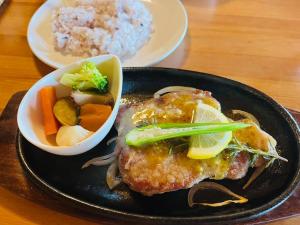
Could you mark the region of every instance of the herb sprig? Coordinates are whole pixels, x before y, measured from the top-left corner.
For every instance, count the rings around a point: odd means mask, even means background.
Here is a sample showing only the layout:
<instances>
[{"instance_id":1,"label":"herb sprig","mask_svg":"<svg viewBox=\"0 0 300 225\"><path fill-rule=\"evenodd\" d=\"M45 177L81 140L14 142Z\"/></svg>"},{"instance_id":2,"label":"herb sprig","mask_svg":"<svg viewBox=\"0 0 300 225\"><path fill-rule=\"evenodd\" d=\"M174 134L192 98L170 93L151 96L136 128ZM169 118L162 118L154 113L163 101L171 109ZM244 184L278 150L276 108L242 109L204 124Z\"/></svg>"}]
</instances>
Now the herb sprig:
<instances>
[{"instance_id":1,"label":"herb sprig","mask_svg":"<svg viewBox=\"0 0 300 225\"><path fill-rule=\"evenodd\" d=\"M233 152L237 152L246 151L255 155L258 155L263 157L268 160L277 159L279 159L283 161L288 162L288 161L286 158L282 157L277 154L274 153L270 151L267 152L259 149L255 149L247 145L243 144L234 137L233 137L232 141L227 147L227 149L233 150Z\"/></svg>"}]
</instances>

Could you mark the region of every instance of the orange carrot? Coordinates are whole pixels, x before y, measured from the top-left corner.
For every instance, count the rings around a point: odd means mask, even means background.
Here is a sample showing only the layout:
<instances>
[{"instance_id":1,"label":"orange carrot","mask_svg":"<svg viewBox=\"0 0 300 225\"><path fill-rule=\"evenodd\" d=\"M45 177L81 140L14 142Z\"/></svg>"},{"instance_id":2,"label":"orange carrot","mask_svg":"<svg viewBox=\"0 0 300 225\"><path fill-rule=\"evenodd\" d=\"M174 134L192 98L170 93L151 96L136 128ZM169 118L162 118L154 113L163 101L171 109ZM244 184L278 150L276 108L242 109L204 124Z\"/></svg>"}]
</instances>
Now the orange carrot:
<instances>
[{"instance_id":1,"label":"orange carrot","mask_svg":"<svg viewBox=\"0 0 300 225\"><path fill-rule=\"evenodd\" d=\"M56 101L56 97L55 88L50 86L49 86L41 89L39 92L40 101L42 110L44 126L45 134L47 135L51 135L57 133L59 126L59 125L54 115L53 110L54 105Z\"/></svg>"},{"instance_id":2,"label":"orange carrot","mask_svg":"<svg viewBox=\"0 0 300 225\"><path fill-rule=\"evenodd\" d=\"M109 105L97 104L93 104L90 103L82 105L80 111L80 115L88 115L93 114L97 115L102 114L108 114L108 116L111 112L111 106Z\"/></svg>"},{"instance_id":3,"label":"orange carrot","mask_svg":"<svg viewBox=\"0 0 300 225\"><path fill-rule=\"evenodd\" d=\"M98 130L105 122L109 116L111 112L112 111L111 106L107 105L95 104L86 104L82 106L81 105L80 114L80 125L86 129L94 132Z\"/></svg>"}]
</instances>

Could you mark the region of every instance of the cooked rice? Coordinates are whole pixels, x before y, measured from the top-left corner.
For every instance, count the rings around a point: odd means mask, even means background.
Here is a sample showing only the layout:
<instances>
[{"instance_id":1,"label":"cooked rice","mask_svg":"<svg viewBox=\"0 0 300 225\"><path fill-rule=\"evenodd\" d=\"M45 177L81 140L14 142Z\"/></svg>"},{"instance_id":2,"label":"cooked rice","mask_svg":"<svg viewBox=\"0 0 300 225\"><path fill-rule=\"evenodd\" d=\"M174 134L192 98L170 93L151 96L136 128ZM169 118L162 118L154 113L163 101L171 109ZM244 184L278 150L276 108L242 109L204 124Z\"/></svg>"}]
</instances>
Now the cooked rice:
<instances>
[{"instance_id":1,"label":"cooked rice","mask_svg":"<svg viewBox=\"0 0 300 225\"><path fill-rule=\"evenodd\" d=\"M140 0L77 0L73 6L65 6L60 8L54 12L53 17L52 27L55 43L55 49L65 54L70 54L76 56L94 56L102 54L114 54L123 59L127 58L135 54L150 38L152 31L152 16Z\"/></svg>"}]
</instances>

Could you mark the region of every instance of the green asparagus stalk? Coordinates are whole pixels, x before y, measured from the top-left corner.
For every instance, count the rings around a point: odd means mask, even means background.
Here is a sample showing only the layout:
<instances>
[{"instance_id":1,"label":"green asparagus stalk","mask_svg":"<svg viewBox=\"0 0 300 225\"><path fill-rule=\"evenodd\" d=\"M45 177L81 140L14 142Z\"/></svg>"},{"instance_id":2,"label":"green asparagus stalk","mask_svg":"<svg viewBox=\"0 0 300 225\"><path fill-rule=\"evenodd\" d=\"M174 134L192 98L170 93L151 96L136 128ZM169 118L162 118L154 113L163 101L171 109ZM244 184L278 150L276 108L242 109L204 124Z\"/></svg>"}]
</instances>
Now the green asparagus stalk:
<instances>
[{"instance_id":1,"label":"green asparagus stalk","mask_svg":"<svg viewBox=\"0 0 300 225\"><path fill-rule=\"evenodd\" d=\"M250 124L234 122L232 123L166 123L144 126L145 127L136 128L130 131L126 136L126 144L132 146L138 147L143 145L150 144L160 141L168 139L194 135L215 133L222 132L226 132L244 128L252 125Z\"/></svg>"}]
</instances>

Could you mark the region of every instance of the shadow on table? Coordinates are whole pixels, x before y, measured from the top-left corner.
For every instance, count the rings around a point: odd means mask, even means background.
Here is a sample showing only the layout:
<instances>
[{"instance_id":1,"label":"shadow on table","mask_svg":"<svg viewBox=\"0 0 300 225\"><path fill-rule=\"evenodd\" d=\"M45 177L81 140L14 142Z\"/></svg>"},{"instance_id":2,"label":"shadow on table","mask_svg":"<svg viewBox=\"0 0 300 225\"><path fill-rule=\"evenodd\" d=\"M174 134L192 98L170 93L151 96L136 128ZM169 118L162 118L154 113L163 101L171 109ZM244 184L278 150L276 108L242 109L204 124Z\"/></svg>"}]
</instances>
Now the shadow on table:
<instances>
[{"instance_id":1,"label":"shadow on table","mask_svg":"<svg viewBox=\"0 0 300 225\"><path fill-rule=\"evenodd\" d=\"M35 56L33 56L34 60L34 65L35 63L36 67L41 75L42 76L44 76L55 70L55 68L53 68L47 65L40 60Z\"/></svg>"},{"instance_id":2,"label":"shadow on table","mask_svg":"<svg viewBox=\"0 0 300 225\"><path fill-rule=\"evenodd\" d=\"M187 33L184 39L177 49L170 55L165 59L159 63L154 66L161 67L180 68L185 64L186 60L188 57L188 51L190 47L191 40L190 35L188 30Z\"/></svg>"}]
</instances>

